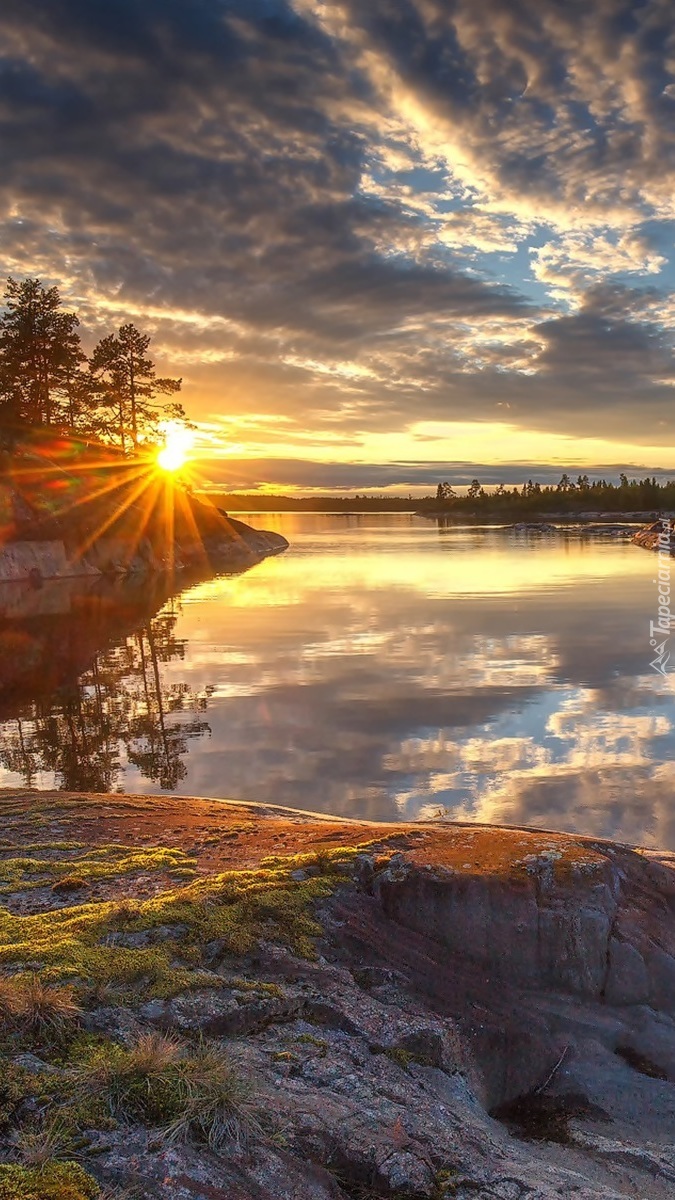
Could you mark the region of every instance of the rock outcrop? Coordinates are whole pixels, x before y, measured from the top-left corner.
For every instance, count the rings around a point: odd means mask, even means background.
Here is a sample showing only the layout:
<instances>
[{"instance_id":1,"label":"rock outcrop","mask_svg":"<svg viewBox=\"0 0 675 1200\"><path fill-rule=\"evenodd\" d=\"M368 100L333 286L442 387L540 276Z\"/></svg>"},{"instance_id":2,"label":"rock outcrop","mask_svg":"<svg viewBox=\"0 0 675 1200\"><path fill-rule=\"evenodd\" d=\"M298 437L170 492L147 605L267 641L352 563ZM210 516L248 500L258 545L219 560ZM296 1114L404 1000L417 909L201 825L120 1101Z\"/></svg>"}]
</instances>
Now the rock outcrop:
<instances>
[{"instance_id":1,"label":"rock outcrop","mask_svg":"<svg viewBox=\"0 0 675 1200\"><path fill-rule=\"evenodd\" d=\"M675 523L669 518L664 518L651 523L637 531L632 539L635 544L646 549L664 553L671 556L675 556Z\"/></svg>"},{"instance_id":2,"label":"rock outcrop","mask_svg":"<svg viewBox=\"0 0 675 1200\"><path fill-rule=\"evenodd\" d=\"M594 840L534 831L462 825L389 826L334 821L271 808L181 799L22 794L5 794L0 803L9 834L0 851L0 956L4 978L20 989L26 976L42 975L48 987L70 979L77 1007L55 1053L50 1036L28 1031L20 1016L2 1036L2 1064L19 1073L23 1096L0 1129L0 1157L19 1159L36 1108L62 1098L61 1120L75 1122L81 1162L93 1179L152 1200L365 1200L369 1199L454 1200L664 1200L675 1193L675 922L675 857ZM165 1095L196 1054L226 1054L233 1075L225 1133L194 1120L178 1136L176 1123L113 1090L115 1063L138 1062L138 1046L163 1048L152 1069L166 1075ZM83 1078L78 1057L88 1063L106 1103L98 1109L86 1089L73 1109L71 1080Z\"/></svg>"},{"instance_id":3,"label":"rock outcrop","mask_svg":"<svg viewBox=\"0 0 675 1200\"><path fill-rule=\"evenodd\" d=\"M287 548L287 539L274 532L256 530L240 521L234 520L205 497L198 497L156 469L155 461L125 460L100 447L94 451L73 444L61 464L33 455L0 481L0 581L44 580L99 575L170 573L198 565L206 571L224 566L250 565Z\"/></svg>"}]
</instances>

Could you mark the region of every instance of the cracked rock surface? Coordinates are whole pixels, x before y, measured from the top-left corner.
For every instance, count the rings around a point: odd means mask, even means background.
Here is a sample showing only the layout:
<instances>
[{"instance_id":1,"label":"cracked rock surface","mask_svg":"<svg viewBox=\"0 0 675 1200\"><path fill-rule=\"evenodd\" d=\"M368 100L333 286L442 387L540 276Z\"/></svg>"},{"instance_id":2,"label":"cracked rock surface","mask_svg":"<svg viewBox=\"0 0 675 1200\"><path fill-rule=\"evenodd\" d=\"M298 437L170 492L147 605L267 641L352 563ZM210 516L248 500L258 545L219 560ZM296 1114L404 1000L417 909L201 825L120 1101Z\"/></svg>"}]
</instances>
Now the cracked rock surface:
<instances>
[{"instance_id":1,"label":"cracked rock surface","mask_svg":"<svg viewBox=\"0 0 675 1200\"><path fill-rule=\"evenodd\" d=\"M157 829L171 827L162 844L191 855L197 883L181 883L159 858L150 894L147 868L125 878L124 903L135 904L125 925L102 938L113 954L167 952L178 971L195 971L193 986L155 990L145 977L122 993L101 993L80 975L70 981L78 997L77 1036L83 1045L107 1042L124 1052L150 1033L160 1033L182 1047L217 1044L249 1087L252 1119L215 1148L206 1137L174 1137L164 1128L119 1113L85 1130L79 1160L110 1196L129 1194L148 1200L402 1200L620 1200L666 1200L675 1196L675 871L672 856L567 835L460 825L387 826L322 820L307 815L247 805L181 800L189 819L179 820L179 803L161 798L39 796L5 793L10 833L0 852L0 872L11 860L13 882L0 901L12 920L37 920L54 909L74 917L106 902L106 883L98 882L96 896L50 896L43 849L42 876L17 878L16 851L39 826L41 842L73 840L73 859L109 839L132 847L158 845ZM316 933L302 950L263 919L257 937L242 951L224 936L195 944L188 911L151 920L158 896L222 878L223 893L240 870L256 892L255 871L269 869L271 850L288 898L306 888ZM45 1080L76 1075L77 1064L28 1037L20 1046L17 1033L1 1052L37 1083L32 1113L28 1098L0 1126L0 1160L17 1161L17 1125L45 1118ZM1 973L20 982L27 965L7 957L0 935ZM224 904L217 886L208 893L208 905Z\"/></svg>"}]
</instances>

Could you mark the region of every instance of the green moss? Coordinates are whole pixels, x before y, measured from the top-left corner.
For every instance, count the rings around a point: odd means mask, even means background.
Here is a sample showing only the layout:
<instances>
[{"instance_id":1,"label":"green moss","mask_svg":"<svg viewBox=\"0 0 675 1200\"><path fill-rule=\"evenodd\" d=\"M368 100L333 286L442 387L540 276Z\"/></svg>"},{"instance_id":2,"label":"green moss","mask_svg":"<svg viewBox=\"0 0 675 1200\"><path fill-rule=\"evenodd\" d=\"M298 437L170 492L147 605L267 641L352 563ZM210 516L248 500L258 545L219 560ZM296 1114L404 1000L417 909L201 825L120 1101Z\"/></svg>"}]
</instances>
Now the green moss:
<instances>
[{"instance_id":1,"label":"green moss","mask_svg":"<svg viewBox=\"0 0 675 1200\"><path fill-rule=\"evenodd\" d=\"M431 1200L449 1200L456 1195L457 1183L457 1171L453 1169L439 1171L434 1178Z\"/></svg>"},{"instance_id":2,"label":"green moss","mask_svg":"<svg viewBox=\"0 0 675 1200\"><path fill-rule=\"evenodd\" d=\"M90 849L81 854L76 854L65 859L41 858L26 855L6 859L0 862L0 894L9 894L18 890L27 890L51 884L57 887L60 880L74 875L86 883L116 878L124 875L156 871L194 871L194 858L177 849L157 847L132 847L121 845L107 845Z\"/></svg>"},{"instance_id":3,"label":"green moss","mask_svg":"<svg viewBox=\"0 0 675 1200\"><path fill-rule=\"evenodd\" d=\"M0 1200L93 1200L100 1195L100 1189L91 1176L75 1163L51 1163L38 1168L26 1167L14 1164L0 1164Z\"/></svg>"},{"instance_id":4,"label":"green moss","mask_svg":"<svg viewBox=\"0 0 675 1200\"><path fill-rule=\"evenodd\" d=\"M254 830L255 826L252 822L229 825L217 833L210 834L201 838L201 846L211 846L216 845L225 840L238 838L241 834Z\"/></svg>"},{"instance_id":5,"label":"green moss","mask_svg":"<svg viewBox=\"0 0 675 1200\"><path fill-rule=\"evenodd\" d=\"M325 1057L328 1049L328 1043L325 1039L319 1038L311 1034L304 1033L297 1036L295 1039L298 1043L310 1045L316 1048L320 1051L320 1057Z\"/></svg>"},{"instance_id":6,"label":"green moss","mask_svg":"<svg viewBox=\"0 0 675 1200\"><path fill-rule=\"evenodd\" d=\"M195 948L216 940L222 942L226 953L246 954L263 938L285 944L302 956L314 957L314 941L321 929L312 914L312 905L335 888L335 869L357 851L340 848L327 853L328 873L304 881L290 878L294 869L316 864L316 855L295 855L252 870L230 871L200 879L152 898L126 906L110 902L88 903L30 916L19 916L0 909L0 962L20 971L28 965L48 983L73 982L82 996L90 989L108 984L120 989L121 997L168 997L192 988L211 986L218 982L212 974L194 968ZM176 938L137 948L122 944L115 937L160 927L180 927ZM161 855L162 851L144 851L138 855ZM175 965L182 955L189 965ZM113 855L103 862L108 866L115 860Z\"/></svg>"},{"instance_id":7,"label":"green moss","mask_svg":"<svg viewBox=\"0 0 675 1200\"><path fill-rule=\"evenodd\" d=\"M24 855L30 855L47 851L56 852L74 852L78 850L86 849L85 843L73 841L44 841L25 844L21 843ZM5 839L0 840L0 853L9 850L15 850L17 846L17 838L11 841ZM19 832L17 829L17 836Z\"/></svg>"},{"instance_id":8,"label":"green moss","mask_svg":"<svg viewBox=\"0 0 675 1200\"><path fill-rule=\"evenodd\" d=\"M28 1111L37 1105L42 1111L58 1113L59 1132L65 1140L78 1137L82 1130L115 1128L105 1098L100 1093L82 1088L73 1068L80 1068L82 1063L92 1060L99 1047L107 1044L104 1039L82 1034L72 1040L68 1048L61 1046L51 1060L60 1070L32 1072L0 1056L0 1128L15 1124L21 1115L25 1102L29 1100Z\"/></svg>"},{"instance_id":9,"label":"green moss","mask_svg":"<svg viewBox=\"0 0 675 1200\"><path fill-rule=\"evenodd\" d=\"M270 997L279 998L283 998L283 991L279 985L269 982L254 980L250 980L236 977L229 980L229 985L236 990L247 992L253 992L259 995Z\"/></svg>"},{"instance_id":10,"label":"green moss","mask_svg":"<svg viewBox=\"0 0 675 1200\"><path fill-rule=\"evenodd\" d=\"M4 1130L13 1120L18 1109L25 1099L34 1094L27 1073L16 1067L0 1055L0 1130Z\"/></svg>"},{"instance_id":11,"label":"green moss","mask_svg":"<svg viewBox=\"0 0 675 1200\"><path fill-rule=\"evenodd\" d=\"M383 1052L392 1062L406 1070L412 1062L424 1066L432 1065L428 1059L423 1056L410 1052L400 1047L386 1047Z\"/></svg>"}]
</instances>

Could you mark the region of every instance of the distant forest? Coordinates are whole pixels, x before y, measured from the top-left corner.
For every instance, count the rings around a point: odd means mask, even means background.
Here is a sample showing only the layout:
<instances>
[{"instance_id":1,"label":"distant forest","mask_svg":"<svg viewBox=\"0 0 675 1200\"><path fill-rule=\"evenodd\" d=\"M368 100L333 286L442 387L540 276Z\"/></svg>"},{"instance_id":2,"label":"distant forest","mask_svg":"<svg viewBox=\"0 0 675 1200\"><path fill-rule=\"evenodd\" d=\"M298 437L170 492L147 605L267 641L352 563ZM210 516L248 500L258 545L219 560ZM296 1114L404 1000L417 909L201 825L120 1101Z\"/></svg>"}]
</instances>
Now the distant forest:
<instances>
[{"instance_id":1,"label":"distant forest","mask_svg":"<svg viewBox=\"0 0 675 1200\"><path fill-rule=\"evenodd\" d=\"M566 473L556 485L545 485L529 480L521 487L500 485L496 488L484 487L477 478L472 481L466 493L459 496L447 482L439 483L434 494L422 498L367 495L301 497L237 493L210 495L217 504L231 511L270 512L278 511L348 513L389 512L419 512L455 520L475 518L500 520L527 519L558 515L574 517L585 512L604 513L675 511L675 481L658 482L654 476L631 480L624 474L620 474L618 484L602 480L591 481L587 475L579 475L575 481Z\"/></svg>"},{"instance_id":2,"label":"distant forest","mask_svg":"<svg viewBox=\"0 0 675 1200\"><path fill-rule=\"evenodd\" d=\"M471 513L498 516L505 513L526 517L531 515L562 514L577 515L584 512L648 512L675 509L675 480L658 482L655 476L632 480L624 473L620 474L618 484L604 479L591 481L587 474L579 474L575 480L564 472L556 485L543 485L530 479L520 487L508 487L503 484L489 491L476 478L472 481L465 495L458 496L448 483L439 483L435 495L424 500L417 508L467 515Z\"/></svg>"},{"instance_id":3,"label":"distant forest","mask_svg":"<svg viewBox=\"0 0 675 1200\"><path fill-rule=\"evenodd\" d=\"M58 287L45 288L36 277L18 281L8 278L0 315L0 450L14 451L33 439L51 435L65 435L105 443L125 454L138 452L144 442L160 441L160 424L169 421L187 421L181 404L163 399L180 391L181 379L157 378L154 364L148 354L150 338L129 322L100 340L89 357L84 352L78 330L79 316L63 307Z\"/></svg>"}]
</instances>

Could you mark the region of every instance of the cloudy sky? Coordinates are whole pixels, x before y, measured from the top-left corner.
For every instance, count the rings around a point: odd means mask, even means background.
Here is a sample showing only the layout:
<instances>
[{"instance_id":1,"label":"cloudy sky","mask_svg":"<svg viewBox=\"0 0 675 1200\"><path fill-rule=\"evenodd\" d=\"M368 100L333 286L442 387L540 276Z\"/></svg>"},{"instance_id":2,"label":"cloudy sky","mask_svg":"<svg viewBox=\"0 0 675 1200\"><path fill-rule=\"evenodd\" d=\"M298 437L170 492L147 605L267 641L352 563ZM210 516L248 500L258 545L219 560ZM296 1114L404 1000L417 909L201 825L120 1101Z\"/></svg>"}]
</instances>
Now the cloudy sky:
<instances>
[{"instance_id":1,"label":"cloudy sky","mask_svg":"<svg viewBox=\"0 0 675 1200\"><path fill-rule=\"evenodd\" d=\"M672 0L163 0L1 0L0 19L0 271L58 283L82 316L86 341L129 318L152 333L162 371L183 376L185 407L200 421L203 476L231 487L427 488L439 479L557 478L563 468L675 467L675 11Z\"/></svg>"}]
</instances>

